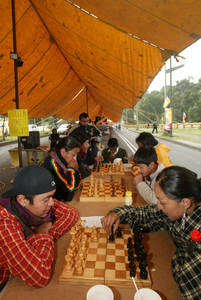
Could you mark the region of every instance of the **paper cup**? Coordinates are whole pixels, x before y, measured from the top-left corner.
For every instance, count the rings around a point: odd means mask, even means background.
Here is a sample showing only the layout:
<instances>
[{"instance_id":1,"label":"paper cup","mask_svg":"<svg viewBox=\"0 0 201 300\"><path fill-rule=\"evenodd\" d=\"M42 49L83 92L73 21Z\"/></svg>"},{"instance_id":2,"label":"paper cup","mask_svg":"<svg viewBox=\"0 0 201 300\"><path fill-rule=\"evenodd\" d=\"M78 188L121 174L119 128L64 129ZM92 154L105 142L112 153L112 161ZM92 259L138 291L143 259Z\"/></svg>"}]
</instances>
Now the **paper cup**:
<instances>
[{"instance_id":1,"label":"paper cup","mask_svg":"<svg viewBox=\"0 0 201 300\"><path fill-rule=\"evenodd\" d=\"M116 164L120 164L122 160L121 158L117 158L115 159L114 159L113 163Z\"/></svg>"},{"instance_id":2,"label":"paper cup","mask_svg":"<svg viewBox=\"0 0 201 300\"><path fill-rule=\"evenodd\" d=\"M157 294L154 290L147 288L141 288L143 289L139 289L136 293L134 297L134 300L162 300L158 293Z\"/></svg>"},{"instance_id":3,"label":"paper cup","mask_svg":"<svg viewBox=\"0 0 201 300\"><path fill-rule=\"evenodd\" d=\"M95 285L88 290L87 295L87 300L114 300L114 296L112 290L108 287L104 285Z\"/></svg>"}]
</instances>

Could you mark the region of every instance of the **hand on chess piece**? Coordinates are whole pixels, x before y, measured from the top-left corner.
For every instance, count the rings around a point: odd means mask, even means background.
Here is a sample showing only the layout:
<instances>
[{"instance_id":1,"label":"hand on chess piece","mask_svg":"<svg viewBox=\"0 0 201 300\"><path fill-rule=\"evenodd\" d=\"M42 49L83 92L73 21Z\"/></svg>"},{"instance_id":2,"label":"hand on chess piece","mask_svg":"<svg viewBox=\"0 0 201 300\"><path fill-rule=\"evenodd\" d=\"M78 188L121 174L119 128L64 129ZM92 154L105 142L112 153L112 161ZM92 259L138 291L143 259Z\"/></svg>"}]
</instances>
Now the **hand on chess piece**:
<instances>
[{"instance_id":1,"label":"hand on chess piece","mask_svg":"<svg viewBox=\"0 0 201 300\"><path fill-rule=\"evenodd\" d=\"M104 229L105 229L109 236L112 234L112 230L113 232L114 233L115 233L120 223L120 219L118 215L114 212L111 212L101 219L101 222Z\"/></svg>"}]
</instances>

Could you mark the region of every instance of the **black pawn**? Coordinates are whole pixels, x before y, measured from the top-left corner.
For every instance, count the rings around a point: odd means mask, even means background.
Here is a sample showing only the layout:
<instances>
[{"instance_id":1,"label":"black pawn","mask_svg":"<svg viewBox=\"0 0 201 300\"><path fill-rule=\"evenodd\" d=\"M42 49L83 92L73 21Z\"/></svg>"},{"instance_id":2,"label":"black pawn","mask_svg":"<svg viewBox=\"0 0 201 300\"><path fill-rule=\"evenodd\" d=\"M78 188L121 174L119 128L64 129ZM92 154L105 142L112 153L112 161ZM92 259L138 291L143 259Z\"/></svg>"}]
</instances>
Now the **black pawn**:
<instances>
[{"instance_id":1,"label":"black pawn","mask_svg":"<svg viewBox=\"0 0 201 300\"><path fill-rule=\"evenodd\" d=\"M122 236L121 228L119 226L117 232L117 237L119 238L123 237Z\"/></svg>"},{"instance_id":2,"label":"black pawn","mask_svg":"<svg viewBox=\"0 0 201 300\"><path fill-rule=\"evenodd\" d=\"M113 229L113 225L112 228L112 232L109 238L109 241L112 242L114 241L114 236Z\"/></svg>"},{"instance_id":3,"label":"black pawn","mask_svg":"<svg viewBox=\"0 0 201 300\"><path fill-rule=\"evenodd\" d=\"M133 269L131 270L130 271L130 277L135 277L136 275L136 271L137 270Z\"/></svg>"},{"instance_id":4,"label":"black pawn","mask_svg":"<svg viewBox=\"0 0 201 300\"><path fill-rule=\"evenodd\" d=\"M146 269L141 269L140 272L140 277L141 279L146 280L148 277L148 273Z\"/></svg>"}]
</instances>

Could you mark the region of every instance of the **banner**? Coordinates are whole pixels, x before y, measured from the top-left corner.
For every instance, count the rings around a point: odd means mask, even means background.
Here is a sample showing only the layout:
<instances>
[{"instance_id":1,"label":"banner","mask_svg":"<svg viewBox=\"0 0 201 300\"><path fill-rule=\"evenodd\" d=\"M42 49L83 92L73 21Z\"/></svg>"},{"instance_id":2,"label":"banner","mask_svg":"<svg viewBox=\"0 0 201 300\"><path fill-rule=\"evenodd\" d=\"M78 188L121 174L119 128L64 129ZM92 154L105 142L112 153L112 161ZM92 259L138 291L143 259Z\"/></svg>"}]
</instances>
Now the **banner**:
<instances>
[{"instance_id":1,"label":"banner","mask_svg":"<svg viewBox=\"0 0 201 300\"><path fill-rule=\"evenodd\" d=\"M13 110L9 110L8 113L8 119L9 123L8 124L9 126L10 136L29 136L28 121L28 113L27 109L17 109Z\"/></svg>"},{"instance_id":2,"label":"banner","mask_svg":"<svg viewBox=\"0 0 201 300\"><path fill-rule=\"evenodd\" d=\"M166 97L165 102L164 100L163 108L167 108L170 103L170 101L169 97Z\"/></svg>"},{"instance_id":3,"label":"banner","mask_svg":"<svg viewBox=\"0 0 201 300\"><path fill-rule=\"evenodd\" d=\"M187 122L186 121L186 117L187 117L185 112L183 112L183 123Z\"/></svg>"},{"instance_id":4,"label":"banner","mask_svg":"<svg viewBox=\"0 0 201 300\"><path fill-rule=\"evenodd\" d=\"M172 108L165 108L165 113L164 122L164 126L165 130L171 131L169 130L171 130L172 122Z\"/></svg>"}]
</instances>

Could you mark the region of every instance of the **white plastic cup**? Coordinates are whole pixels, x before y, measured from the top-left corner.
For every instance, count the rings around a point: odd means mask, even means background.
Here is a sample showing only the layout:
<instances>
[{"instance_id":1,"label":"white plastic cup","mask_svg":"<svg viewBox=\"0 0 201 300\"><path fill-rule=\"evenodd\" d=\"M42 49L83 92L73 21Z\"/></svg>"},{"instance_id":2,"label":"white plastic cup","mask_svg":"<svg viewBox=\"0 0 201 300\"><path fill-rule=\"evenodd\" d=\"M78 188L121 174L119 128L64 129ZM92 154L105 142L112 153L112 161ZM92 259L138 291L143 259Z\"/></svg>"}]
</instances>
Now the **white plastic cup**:
<instances>
[{"instance_id":1,"label":"white plastic cup","mask_svg":"<svg viewBox=\"0 0 201 300\"><path fill-rule=\"evenodd\" d=\"M108 287L104 285L95 285L88 290L87 295L87 300L114 300L114 296L112 290Z\"/></svg>"},{"instance_id":2,"label":"white plastic cup","mask_svg":"<svg viewBox=\"0 0 201 300\"><path fill-rule=\"evenodd\" d=\"M162 300L159 294L154 291L154 290L147 288L141 288L143 289L139 289L134 296L134 300Z\"/></svg>"},{"instance_id":3,"label":"white plastic cup","mask_svg":"<svg viewBox=\"0 0 201 300\"><path fill-rule=\"evenodd\" d=\"M121 158L115 158L113 162L115 164L120 164L122 160Z\"/></svg>"}]
</instances>

